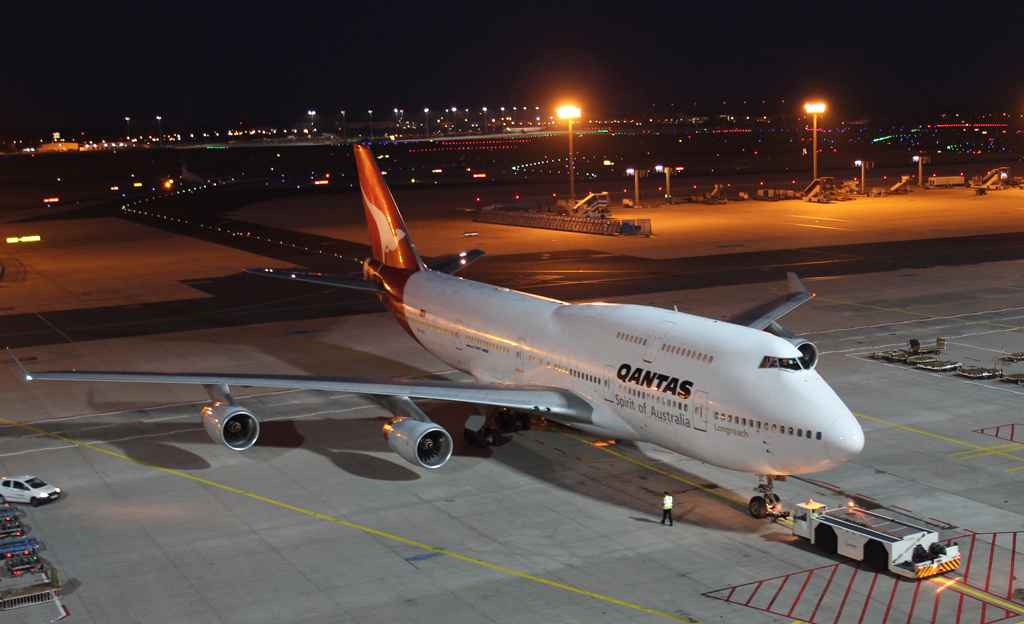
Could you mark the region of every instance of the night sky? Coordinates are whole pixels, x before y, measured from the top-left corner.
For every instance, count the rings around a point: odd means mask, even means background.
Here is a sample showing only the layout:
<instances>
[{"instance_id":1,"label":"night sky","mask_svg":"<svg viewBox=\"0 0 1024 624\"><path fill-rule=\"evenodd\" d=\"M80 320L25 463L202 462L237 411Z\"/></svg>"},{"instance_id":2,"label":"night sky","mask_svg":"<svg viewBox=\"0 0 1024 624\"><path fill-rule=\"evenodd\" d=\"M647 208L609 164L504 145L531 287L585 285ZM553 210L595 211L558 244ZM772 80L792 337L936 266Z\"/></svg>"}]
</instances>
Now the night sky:
<instances>
[{"instance_id":1,"label":"night sky","mask_svg":"<svg viewBox=\"0 0 1024 624\"><path fill-rule=\"evenodd\" d=\"M1024 2L661 2L653 3L607 2L224 2L6 2L0 12L5 41L0 58L0 130L118 124L128 115L141 122L161 113L167 128L206 121L301 120L309 107L332 115L345 108L354 122L369 109L419 111L424 108L537 105L548 106L572 99L591 111L624 112L668 108L686 112L755 101L798 103L817 96L852 115L869 108L970 106L1024 112Z\"/></svg>"}]
</instances>

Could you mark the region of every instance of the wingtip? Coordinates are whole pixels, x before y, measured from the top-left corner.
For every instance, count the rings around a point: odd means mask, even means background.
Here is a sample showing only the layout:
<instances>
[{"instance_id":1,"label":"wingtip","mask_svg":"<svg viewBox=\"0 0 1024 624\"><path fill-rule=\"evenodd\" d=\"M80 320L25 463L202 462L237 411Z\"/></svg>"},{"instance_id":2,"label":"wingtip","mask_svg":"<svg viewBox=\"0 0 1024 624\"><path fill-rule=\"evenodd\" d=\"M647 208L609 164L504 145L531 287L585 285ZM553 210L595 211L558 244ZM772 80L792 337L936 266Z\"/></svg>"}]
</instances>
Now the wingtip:
<instances>
[{"instance_id":1,"label":"wingtip","mask_svg":"<svg viewBox=\"0 0 1024 624\"><path fill-rule=\"evenodd\" d=\"M808 290L799 277L795 272L788 272L787 275L790 292L809 292Z\"/></svg>"},{"instance_id":2,"label":"wingtip","mask_svg":"<svg viewBox=\"0 0 1024 624\"><path fill-rule=\"evenodd\" d=\"M24 366L17 357L14 352L10 347L6 347L7 351L13 360L22 371L25 377L25 381L32 381L33 379L32 375L28 373Z\"/></svg>"}]
</instances>

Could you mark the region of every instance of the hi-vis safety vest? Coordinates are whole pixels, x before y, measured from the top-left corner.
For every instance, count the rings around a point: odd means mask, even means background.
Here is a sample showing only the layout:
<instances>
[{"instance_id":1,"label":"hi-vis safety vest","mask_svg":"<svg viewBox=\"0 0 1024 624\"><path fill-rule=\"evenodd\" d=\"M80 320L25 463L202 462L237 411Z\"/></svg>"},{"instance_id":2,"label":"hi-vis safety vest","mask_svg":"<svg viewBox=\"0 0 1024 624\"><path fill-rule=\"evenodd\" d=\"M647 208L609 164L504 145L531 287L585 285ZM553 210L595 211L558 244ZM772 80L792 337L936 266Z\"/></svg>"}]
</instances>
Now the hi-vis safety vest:
<instances>
[{"instance_id":1,"label":"hi-vis safety vest","mask_svg":"<svg viewBox=\"0 0 1024 624\"><path fill-rule=\"evenodd\" d=\"M663 497L663 509L673 509L673 498L670 494Z\"/></svg>"}]
</instances>

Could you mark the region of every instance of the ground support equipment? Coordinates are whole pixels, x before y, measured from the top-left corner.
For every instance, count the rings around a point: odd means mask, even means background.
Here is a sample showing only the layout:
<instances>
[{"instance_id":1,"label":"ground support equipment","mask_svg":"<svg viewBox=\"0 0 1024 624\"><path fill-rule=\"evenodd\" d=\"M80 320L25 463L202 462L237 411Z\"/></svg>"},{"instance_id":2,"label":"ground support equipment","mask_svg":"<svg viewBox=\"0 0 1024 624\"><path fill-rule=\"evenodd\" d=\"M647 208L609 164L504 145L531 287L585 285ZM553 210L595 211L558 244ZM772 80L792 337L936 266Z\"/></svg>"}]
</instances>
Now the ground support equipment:
<instances>
[{"instance_id":1,"label":"ground support equipment","mask_svg":"<svg viewBox=\"0 0 1024 624\"><path fill-rule=\"evenodd\" d=\"M992 379L1002 377L1003 371L997 368L970 368L966 369L962 368L956 371L956 374L971 379Z\"/></svg>"},{"instance_id":2,"label":"ground support equipment","mask_svg":"<svg viewBox=\"0 0 1024 624\"><path fill-rule=\"evenodd\" d=\"M920 579L955 570L960 566L961 558L957 544L946 546L939 542L936 532L854 506L829 509L823 504L811 501L797 505L791 516L793 523L793 534L809 540L827 554L838 554L866 563L877 571L886 570L903 577Z\"/></svg>"}]
</instances>

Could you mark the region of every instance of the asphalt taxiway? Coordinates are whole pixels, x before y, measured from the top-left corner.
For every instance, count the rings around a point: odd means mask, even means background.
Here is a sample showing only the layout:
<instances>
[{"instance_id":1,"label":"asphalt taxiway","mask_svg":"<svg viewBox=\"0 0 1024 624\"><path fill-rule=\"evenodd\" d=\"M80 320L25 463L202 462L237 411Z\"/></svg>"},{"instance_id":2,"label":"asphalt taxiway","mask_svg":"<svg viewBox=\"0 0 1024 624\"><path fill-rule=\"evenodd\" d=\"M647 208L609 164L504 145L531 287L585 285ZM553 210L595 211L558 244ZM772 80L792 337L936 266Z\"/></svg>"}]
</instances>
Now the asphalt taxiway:
<instances>
[{"instance_id":1,"label":"asphalt taxiway","mask_svg":"<svg viewBox=\"0 0 1024 624\"><path fill-rule=\"evenodd\" d=\"M27 520L65 581L64 603L79 622L273 622L315 619L361 622L532 622L536 621L955 622L1024 621L1024 592L1016 579L1024 514L1019 492L1024 469L1020 386L927 372L873 358L871 351L946 338L945 358L985 367L1005 352L1024 351L1024 263L983 254L1007 253L966 239L962 246L926 240L918 248L944 257L843 271L839 262L801 268L817 298L785 317L785 326L815 341L823 353L817 369L858 416L868 438L863 454L843 468L791 479L776 489L787 504L812 498L838 505L851 499L932 528L961 545L966 565L939 580L909 584L821 553L789 534L786 525L754 520L744 510L754 479L641 444L610 444L543 422L485 451L458 445L450 463L437 471L415 469L390 452L380 433L388 413L365 396L239 388L237 394L264 422L261 441L247 453L233 453L210 442L196 416L206 397L201 388L123 384L25 383L10 360L0 373L0 473L37 473L66 491L64 500L27 512ZM17 350L30 369L78 368L403 377L417 375L464 379L422 350L382 312L315 314L261 322L259 309L241 323L205 316L205 326L182 324L160 332L114 330L102 339L81 339L53 315L88 308L97 287L61 311L59 288L72 283L53 279L49 297L55 308L38 314L66 335L63 340L41 340ZM687 286L630 290L622 281L604 282L602 298L722 317L786 289L765 267L753 262L735 268L745 281L715 281L696 270ZM92 232L128 226L165 243L149 245L153 265L180 260L167 273L198 281L229 278L224 265L272 264L276 257L127 220L93 221ZM137 302L133 293L146 281L171 283L139 263L135 269L112 267L127 282L106 281L109 299L97 307L117 325L114 310L217 299L217 294ZM459 405L424 403L430 417L457 433L469 411ZM3 622L36 622L53 616L47 605L3 613ZM23 305L8 295L28 288L42 260L23 256L26 279L5 292L4 307ZM676 494L676 526L660 526L660 491ZM525 262L539 265L578 253L561 245ZM1014 222L1005 221L1006 249L1016 248ZM63 252L40 249L39 255L86 253L70 243ZM186 244L197 248L184 258L174 253ZM126 240L111 229L112 245Z\"/></svg>"}]
</instances>

